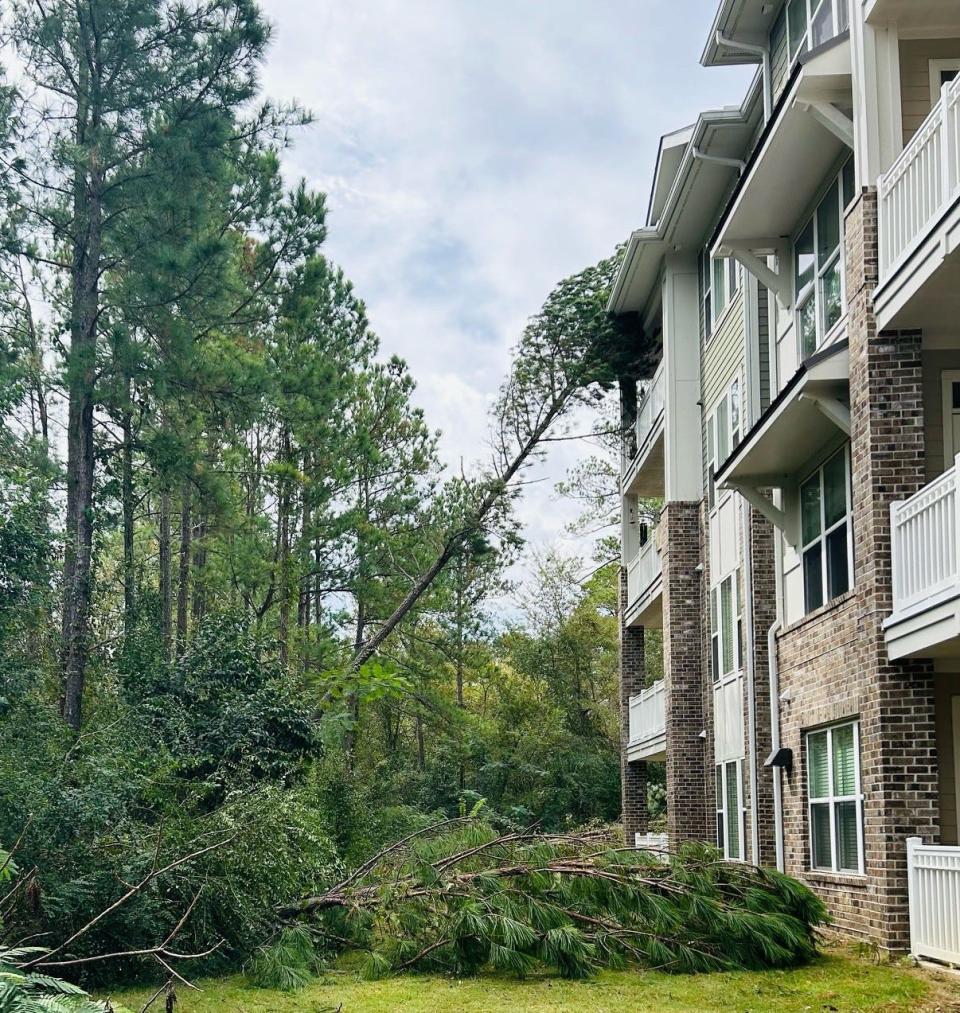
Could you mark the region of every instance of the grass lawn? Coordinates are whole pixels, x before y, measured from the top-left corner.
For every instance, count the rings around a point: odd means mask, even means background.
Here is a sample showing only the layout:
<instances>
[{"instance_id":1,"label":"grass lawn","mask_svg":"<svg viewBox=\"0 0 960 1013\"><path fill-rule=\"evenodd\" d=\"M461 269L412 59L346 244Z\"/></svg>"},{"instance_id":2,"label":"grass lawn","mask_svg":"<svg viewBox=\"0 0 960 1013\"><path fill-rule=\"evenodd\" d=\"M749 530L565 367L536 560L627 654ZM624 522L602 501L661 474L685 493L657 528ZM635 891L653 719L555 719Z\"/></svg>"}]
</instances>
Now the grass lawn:
<instances>
[{"instance_id":1,"label":"grass lawn","mask_svg":"<svg viewBox=\"0 0 960 1013\"><path fill-rule=\"evenodd\" d=\"M202 993L179 990L176 1013L319 1013L342 1006L343 1013L392 1013L398 1009L412 1013L475 1013L572 1011L596 1013L666 1013L670 1011L780 1013L819 1011L903 1013L922 1010L960 1010L960 984L926 976L902 966L875 963L834 950L806 968L785 972L731 973L691 976L672 976L650 972L606 972L590 982L566 982L554 978L532 977L523 981L494 976L462 981L426 976L403 976L376 982L361 982L350 972L333 972L300 993L288 994L250 987L241 977L201 981ZM113 997L138 1011L153 990L117 993ZM150 1009L163 1010L162 999Z\"/></svg>"}]
</instances>

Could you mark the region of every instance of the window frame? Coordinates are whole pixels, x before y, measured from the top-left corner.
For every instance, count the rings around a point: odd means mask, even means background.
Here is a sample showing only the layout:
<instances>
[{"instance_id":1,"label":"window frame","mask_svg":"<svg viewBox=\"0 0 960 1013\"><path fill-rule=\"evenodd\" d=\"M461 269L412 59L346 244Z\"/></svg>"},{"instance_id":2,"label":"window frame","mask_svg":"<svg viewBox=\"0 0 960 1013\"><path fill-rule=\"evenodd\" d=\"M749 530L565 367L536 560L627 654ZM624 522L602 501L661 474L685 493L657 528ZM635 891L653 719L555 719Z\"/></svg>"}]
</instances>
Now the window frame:
<instances>
[{"instance_id":1,"label":"window frame","mask_svg":"<svg viewBox=\"0 0 960 1013\"><path fill-rule=\"evenodd\" d=\"M703 322L703 337L705 346L710 342L740 290L742 282L739 263L733 257L715 258L710 256L709 249L705 246L698 257L698 281L701 317Z\"/></svg>"},{"instance_id":2,"label":"window frame","mask_svg":"<svg viewBox=\"0 0 960 1013\"><path fill-rule=\"evenodd\" d=\"M726 861L746 862L745 819L746 810L744 793L743 758L715 764L715 803L716 807L715 838L717 846ZM738 854L731 854L729 828L730 824L728 778L733 767L736 780L737 798L736 826Z\"/></svg>"},{"instance_id":3,"label":"window frame","mask_svg":"<svg viewBox=\"0 0 960 1013\"><path fill-rule=\"evenodd\" d=\"M850 453L850 443L845 444L826 456L817 467L798 483L797 494L799 533L799 554L804 600L804 615L823 607L850 591L854 585L852 520L852 487ZM843 455L844 467L845 512L842 517L827 527L825 521L826 502L824 473L827 466L839 455ZM846 523L846 536L845 540L848 578L846 589L831 597L829 595L827 545L828 537ZM803 513L802 490L816 477L819 481L819 533L807 542L803 541ZM822 598L820 604L808 607L805 565L806 553L820 543L821 590Z\"/></svg>"},{"instance_id":4,"label":"window frame","mask_svg":"<svg viewBox=\"0 0 960 1013\"><path fill-rule=\"evenodd\" d=\"M714 476L719 465L729 457L741 440L743 431L743 384L738 373L732 379L716 402L707 417L707 493L708 511L712 513L730 493L728 489L718 498L715 487ZM725 436L727 445L725 454L720 455L720 437L719 418L721 410L725 410L726 418Z\"/></svg>"},{"instance_id":5,"label":"window frame","mask_svg":"<svg viewBox=\"0 0 960 1013\"><path fill-rule=\"evenodd\" d=\"M940 78L943 71L957 71L957 76L960 76L960 57L954 58L938 58L929 60L929 73L931 100L931 109L940 101L942 86L940 82Z\"/></svg>"},{"instance_id":6,"label":"window frame","mask_svg":"<svg viewBox=\"0 0 960 1013\"><path fill-rule=\"evenodd\" d=\"M812 872L824 872L841 875L865 875L863 808L864 797L862 789L860 749L860 721L856 718L829 725L807 730L804 737L806 774L807 814L807 829L809 836L809 867ZM853 727L853 745L855 790L853 794L837 795L834 771L834 733L848 727ZM857 869L840 868L837 828L837 805L854 803L856 812L857 842ZM810 738L826 733L827 753L828 795L813 797L811 786ZM828 806L829 815L831 860L830 868L816 863L813 815L814 806Z\"/></svg>"},{"instance_id":7,"label":"window frame","mask_svg":"<svg viewBox=\"0 0 960 1013\"><path fill-rule=\"evenodd\" d=\"M784 7L785 16L784 25L788 62L791 67L803 53L827 42L839 35L849 27L847 17L846 0L788 0ZM815 18L826 3L831 6L831 33L814 47L812 37L812 29ZM795 5L802 6L804 14L803 31L799 38L795 40L791 28L790 9Z\"/></svg>"},{"instance_id":8,"label":"window frame","mask_svg":"<svg viewBox=\"0 0 960 1013\"><path fill-rule=\"evenodd\" d=\"M791 254L794 323L799 362L803 362L827 343L827 339L843 324L847 309L844 245L845 235L845 212L849 202L847 198L847 182L853 183L853 158L847 156L818 195L814 205L792 237ZM820 213L834 189L839 239L835 249L821 261L820 238ZM839 271L840 293L840 313L836 321L827 326L825 319L824 283L835 267ZM812 279L800 288L798 246L807 228L811 228L812 254ZM805 339L802 323L802 314L812 300L813 306L814 332L814 346L809 350L805 348Z\"/></svg>"},{"instance_id":9,"label":"window frame","mask_svg":"<svg viewBox=\"0 0 960 1013\"><path fill-rule=\"evenodd\" d=\"M743 671L743 618L744 606L740 586L740 567L738 566L711 587L709 604L710 616L710 664L712 683L716 685L738 676ZM727 624L723 620L723 586L731 583L730 596L731 605L730 630L731 644L727 644L726 633ZM728 670L724 670L723 660L728 646L732 660L732 667Z\"/></svg>"}]
</instances>

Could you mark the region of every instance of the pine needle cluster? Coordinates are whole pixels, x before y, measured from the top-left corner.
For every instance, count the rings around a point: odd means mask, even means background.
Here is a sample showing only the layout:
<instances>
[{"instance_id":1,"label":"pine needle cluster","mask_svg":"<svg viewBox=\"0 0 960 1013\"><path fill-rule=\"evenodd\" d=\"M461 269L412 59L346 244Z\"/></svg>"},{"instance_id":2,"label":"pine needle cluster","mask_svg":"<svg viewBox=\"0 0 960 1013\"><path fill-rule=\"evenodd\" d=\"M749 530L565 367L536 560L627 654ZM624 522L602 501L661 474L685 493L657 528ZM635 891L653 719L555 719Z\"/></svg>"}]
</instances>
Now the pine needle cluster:
<instances>
[{"instance_id":1,"label":"pine needle cluster","mask_svg":"<svg viewBox=\"0 0 960 1013\"><path fill-rule=\"evenodd\" d=\"M623 848L611 830L594 830L572 834L504 833L469 817L428 829L386 849L328 892L284 908L284 917L306 922L331 949L359 949L366 953L363 975L373 978L408 969L467 976L489 967L521 976L539 967L569 978L588 977L600 969L637 965L676 973L788 967L808 961L816 954L817 930L828 919L822 902L805 886L775 871L724 861L712 847L688 843L672 854Z\"/></svg>"}]
</instances>

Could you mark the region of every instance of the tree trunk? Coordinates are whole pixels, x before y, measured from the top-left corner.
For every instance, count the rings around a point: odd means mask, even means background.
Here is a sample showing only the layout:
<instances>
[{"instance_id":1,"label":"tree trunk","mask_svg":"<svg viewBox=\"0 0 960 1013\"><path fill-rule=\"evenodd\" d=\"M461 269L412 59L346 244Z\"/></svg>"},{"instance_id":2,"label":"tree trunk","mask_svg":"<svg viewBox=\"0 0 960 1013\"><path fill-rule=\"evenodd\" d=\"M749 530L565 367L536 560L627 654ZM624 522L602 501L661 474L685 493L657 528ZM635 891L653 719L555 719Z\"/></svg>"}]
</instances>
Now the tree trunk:
<instances>
[{"instance_id":1,"label":"tree trunk","mask_svg":"<svg viewBox=\"0 0 960 1013\"><path fill-rule=\"evenodd\" d=\"M161 628L163 656L168 661L172 655L172 575L171 556L170 497L169 490L165 488L161 491L158 541L159 541L160 592L161 604Z\"/></svg>"},{"instance_id":2,"label":"tree trunk","mask_svg":"<svg viewBox=\"0 0 960 1013\"><path fill-rule=\"evenodd\" d=\"M193 591L192 606L192 616L194 628L204 618L206 601L204 580L203 579L206 562L206 551L204 539L206 535L207 525L206 518L201 515L198 521L193 543L194 549L193 553L192 582Z\"/></svg>"},{"instance_id":3,"label":"tree trunk","mask_svg":"<svg viewBox=\"0 0 960 1013\"><path fill-rule=\"evenodd\" d=\"M123 526L123 575L124 597L124 634L127 639L133 636L136 616L136 588L134 546L134 533L135 515L133 461L133 425L128 383L126 401L122 414L122 467L121 490Z\"/></svg>"},{"instance_id":4,"label":"tree trunk","mask_svg":"<svg viewBox=\"0 0 960 1013\"><path fill-rule=\"evenodd\" d=\"M177 596L177 622L176 653L178 657L184 652L187 640L192 532L192 490L190 477L184 479L181 498L181 514L179 564L179 578Z\"/></svg>"},{"instance_id":5,"label":"tree trunk","mask_svg":"<svg viewBox=\"0 0 960 1013\"><path fill-rule=\"evenodd\" d=\"M425 769L425 742L422 718L418 712L415 719L416 727L418 770L422 773Z\"/></svg>"},{"instance_id":6,"label":"tree trunk","mask_svg":"<svg viewBox=\"0 0 960 1013\"><path fill-rule=\"evenodd\" d=\"M305 478L309 473L310 458L308 452L303 453L303 472L305 479L302 484L301 495L301 531L299 551L298 555L301 561L302 573L299 583L298 610L298 626L303 632L304 648L307 643L306 633L311 621L312 582L309 576L310 564L310 545L309 536L311 521L311 514L308 483ZM304 659L307 654L304 649Z\"/></svg>"},{"instance_id":7,"label":"tree trunk","mask_svg":"<svg viewBox=\"0 0 960 1013\"><path fill-rule=\"evenodd\" d=\"M60 710L65 721L76 731L80 728L87 661L92 588L92 552L94 525L93 500L96 449L95 445L94 412L97 331L103 224L102 198L104 183L99 154L89 138L95 139L100 126L99 109L89 107L90 68L86 60L79 61L79 100L76 112L76 140L79 150L88 152L86 163L76 166L73 182L73 208L74 228L70 284L71 292L70 347L67 359L68 421L66 480L66 520L64 538L62 637L63 690ZM81 34L87 34L81 13Z\"/></svg>"},{"instance_id":8,"label":"tree trunk","mask_svg":"<svg viewBox=\"0 0 960 1013\"><path fill-rule=\"evenodd\" d=\"M279 656L281 664L287 666L289 658L290 581L290 524L291 501L290 478L285 472L281 480L280 493L278 499L278 514L279 534L278 559L280 588L278 618ZM289 433L284 431L281 442L281 453L283 462L288 465L292 462L291 458Z\"/></svg>"}]
</instances>

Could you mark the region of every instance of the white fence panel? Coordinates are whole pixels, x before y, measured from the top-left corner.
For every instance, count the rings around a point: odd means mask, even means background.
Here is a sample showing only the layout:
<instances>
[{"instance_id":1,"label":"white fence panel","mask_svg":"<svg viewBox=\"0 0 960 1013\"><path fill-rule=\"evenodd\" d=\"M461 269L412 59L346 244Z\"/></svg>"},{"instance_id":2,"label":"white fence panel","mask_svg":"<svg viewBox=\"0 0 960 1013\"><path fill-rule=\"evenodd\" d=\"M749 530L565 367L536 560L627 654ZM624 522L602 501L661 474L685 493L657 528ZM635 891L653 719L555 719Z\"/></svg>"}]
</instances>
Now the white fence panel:
<instances>
[{"instance_id":1,"label":"white fence panel","mask_svg":"<svg viewBox=\"0 0 960 1013\"><path fill-rule=\"evenodd\" d=\"M960 847L924 846L920 838L908 838L907 844L911 953L917 957L925 957L948 963L960 965Z\"/></svg>"}]
</instances>

